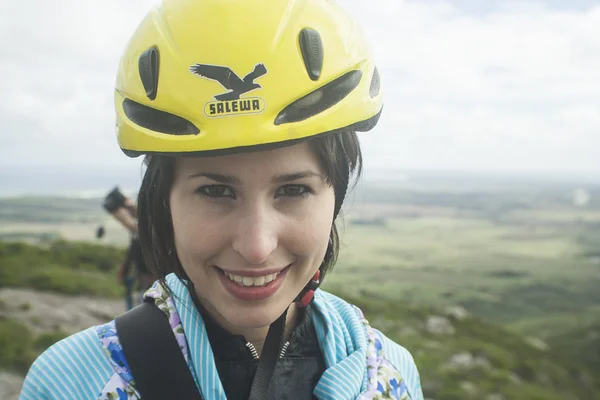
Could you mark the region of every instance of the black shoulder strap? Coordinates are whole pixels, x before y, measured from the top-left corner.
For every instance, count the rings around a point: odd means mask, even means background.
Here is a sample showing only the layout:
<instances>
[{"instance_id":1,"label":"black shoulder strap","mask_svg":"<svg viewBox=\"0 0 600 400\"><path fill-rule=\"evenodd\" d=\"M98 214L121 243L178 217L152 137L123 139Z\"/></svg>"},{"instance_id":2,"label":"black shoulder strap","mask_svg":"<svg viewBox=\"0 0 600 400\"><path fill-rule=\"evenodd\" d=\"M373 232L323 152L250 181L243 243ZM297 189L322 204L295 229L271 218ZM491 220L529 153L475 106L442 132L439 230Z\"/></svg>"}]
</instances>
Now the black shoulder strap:
<instances>
[{"instance_id":1,"label":"black shoulder strap","mask_svg":"<svg viewBox=\"0 0 600 400\"><path fill-rule=\"evenodd\" d=\"M202 396L199 392L171 328L167 316L154 303L145 302L116 318L115 323L120 343L134 380L134 386L141 395L143 400L201 400Z\"/></svg>"}]
</instances>

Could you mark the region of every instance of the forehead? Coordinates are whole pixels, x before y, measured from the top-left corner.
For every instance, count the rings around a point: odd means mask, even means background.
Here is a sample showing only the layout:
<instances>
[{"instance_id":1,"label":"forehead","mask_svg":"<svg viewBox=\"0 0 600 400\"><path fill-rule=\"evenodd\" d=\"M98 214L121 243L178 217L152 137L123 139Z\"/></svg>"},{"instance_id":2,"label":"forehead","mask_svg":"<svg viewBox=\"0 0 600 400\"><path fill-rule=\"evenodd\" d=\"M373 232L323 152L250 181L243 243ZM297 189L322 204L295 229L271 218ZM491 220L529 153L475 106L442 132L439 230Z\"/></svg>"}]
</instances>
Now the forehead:
<instances>
[{"instance_id":1,"label":"forehead","mask_svg":"<svg viewBox=\"0 0 600 400\"><path fill-rule=\"evenodd\" d=\"M205 171L217 172L242 177L251 177L258 174L271 176L286 173L292 173L302 170L311 170L318 173L322 173L317 157L306 142L264 151L254 151L242 152L230 155L203 157L183 157L178 159L176 165L176 176L180 176Z\"/></svg>"}]
</instances>

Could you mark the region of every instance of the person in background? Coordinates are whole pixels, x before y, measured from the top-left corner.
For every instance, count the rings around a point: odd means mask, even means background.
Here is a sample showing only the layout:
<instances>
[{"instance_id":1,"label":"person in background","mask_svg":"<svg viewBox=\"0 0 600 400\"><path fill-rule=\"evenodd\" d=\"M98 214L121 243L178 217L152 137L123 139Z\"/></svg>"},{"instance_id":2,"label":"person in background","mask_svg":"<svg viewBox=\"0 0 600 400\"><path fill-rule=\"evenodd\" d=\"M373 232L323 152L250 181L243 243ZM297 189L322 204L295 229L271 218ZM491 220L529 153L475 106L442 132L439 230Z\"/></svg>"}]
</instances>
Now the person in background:
<instances>
[{"instance_id":1,"label":"person in background","mask_svg":"<svg viewBox=\"0 0 600 400\"><path fill-rule=\"evenodd\" d=\"M116 219L131 233L131 238L124 262L121 265L118 271L118 279L126 287L126 304L127 310L131 309L134 305L133 298L133 292L138 291L145 292L153 283L157 278L147 269L138 235L137 216L137 207L134 201L130 197L126 196L116 186L105 198L103 204L104 209ZM132 264L134 268L132 272Z\"/></svg>"}]
</instances>

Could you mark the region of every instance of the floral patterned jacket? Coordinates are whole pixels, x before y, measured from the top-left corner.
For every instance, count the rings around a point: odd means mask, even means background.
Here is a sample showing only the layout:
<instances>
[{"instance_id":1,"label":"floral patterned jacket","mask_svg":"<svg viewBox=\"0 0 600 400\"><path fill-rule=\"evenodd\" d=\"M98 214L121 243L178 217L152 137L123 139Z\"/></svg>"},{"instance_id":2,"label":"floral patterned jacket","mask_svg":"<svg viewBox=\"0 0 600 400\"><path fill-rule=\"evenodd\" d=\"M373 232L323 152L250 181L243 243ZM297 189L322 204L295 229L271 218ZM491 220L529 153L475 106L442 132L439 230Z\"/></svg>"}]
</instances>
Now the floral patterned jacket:
<instances>
[{"instance_id":1,"label":"floral patterned jacket","mask_svg":"<svg viewBox=\"0 0 600 400\"><path fill-rule=\"evenodd\" d=\"M377 399L424 400L418 371L411 355L406 349L392 341L370 325L358 308L331 294L319 289L315 295L312 319L325 360L326 369L313 392L319 400L373 400ZM19 400L68 399L131 400L142 398L137 391L120 344L115 321L94 327L61 341L42 354L30 369ZM225 393L218 376L213 356L202 319L184 285L172 274L166 278L173 297L157 282L146 292L145 297L152 300L168 316L171 327L198 388L206 400L226 400Z\"/></svg>"}]
</instances>

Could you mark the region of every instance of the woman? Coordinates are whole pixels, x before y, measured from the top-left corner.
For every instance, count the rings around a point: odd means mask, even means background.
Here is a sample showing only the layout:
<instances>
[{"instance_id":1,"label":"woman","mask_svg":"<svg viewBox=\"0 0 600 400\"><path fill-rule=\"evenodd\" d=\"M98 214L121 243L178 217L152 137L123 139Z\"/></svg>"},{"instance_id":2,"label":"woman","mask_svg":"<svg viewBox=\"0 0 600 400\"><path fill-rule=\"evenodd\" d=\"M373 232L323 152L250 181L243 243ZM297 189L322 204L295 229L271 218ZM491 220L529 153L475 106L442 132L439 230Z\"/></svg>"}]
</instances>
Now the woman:
<instances>
[{"instance_id":1,"label":"woman","mask_svg":"<svg viewBox=\"0 0 600 400\"><path fill-rule=\"evenodd\" d=\"M335 262L339 245L335 223L351 179L360 175L361 153L355 132L369 130L376 124L383 106L377 71L363 35L352 19L330 0L166 0L146 17L130 40L119 67L115 99L119 145L128 156L146 155L147 167L138 199L139 233L147 263L161 277L147 293L142 319L126 314L106 325L94 327L59 342L41 355L31 368L23 388L21 399L136 399L140 398L267 399L423 399L417 369L409 352L371 327L357 308L317 288ZM159 310L160 319L170 322L166 337L156 334L160 329L150 324L152 310ZM194 394L175 394L191 384ZM158 361L163 355L174 358L173 364Z\"/></svg>"}]
</instances>

